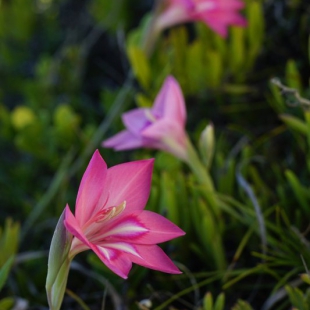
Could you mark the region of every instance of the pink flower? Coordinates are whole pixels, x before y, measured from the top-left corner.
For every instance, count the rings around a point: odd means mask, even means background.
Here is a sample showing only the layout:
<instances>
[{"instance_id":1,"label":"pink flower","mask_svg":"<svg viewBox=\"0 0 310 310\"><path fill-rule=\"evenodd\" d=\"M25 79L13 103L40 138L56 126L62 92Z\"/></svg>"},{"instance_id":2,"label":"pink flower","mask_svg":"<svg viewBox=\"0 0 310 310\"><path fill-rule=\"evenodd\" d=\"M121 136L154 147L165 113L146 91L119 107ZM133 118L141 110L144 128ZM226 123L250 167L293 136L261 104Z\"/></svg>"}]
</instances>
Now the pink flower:
<instances>
[{"instance_id":1,"label":"pink flower","mask_svg":"<svg viewBox=\"0 0 310 310\"><path fill-rule=\"evenodd\" d=\"M126 278L131 268L133 263L164 272L176 274L181 273L164 252L156 244L184 235L183 231L165 218L155 213L143 210L148 199L150 191L153 164L153 160L142 160L118 165L108 169L98 150L94 154L83 176L79 189L76 202L75 217L67 205L65 211L65 227L74 236L69 254L70 258L82 251L89 249L93 250L107 267L121 277Z\"/></svg>"},{"instance_id":2,"label":"pink flower","mask_svg":"<svg viewBox=\"0 0 310 310\"><path fill-rule=\"evenodd\" d=\"M144 147L149 148L160 149L171 153L185 161L187 158L187 149L186 151L187 136L185 131L186 115L186 111L184 99L178 82L172 76L168 76L155 100L153 108L138 108L123 114L122 119L126 129L101 143L104 147L113 148L118 151L121 150L126 150Z\"/></svg>"},{"instance_id":3,"label":"pink flower","mask_svg":"<svg viewBox=\"0 0 310 310\"><path fill-rule=\"evenodd\" d=\"M208 25L212 29L220 35L224 37L227 36L227 28L229 25L246 26L246 20L237 12L244 7L244 3L240 0L163 0L164 4L166 5L162 13L157 18L155 22L155 28L159 31L178 24L193 21L202 21Z\"/></svg>"}]
</instances>

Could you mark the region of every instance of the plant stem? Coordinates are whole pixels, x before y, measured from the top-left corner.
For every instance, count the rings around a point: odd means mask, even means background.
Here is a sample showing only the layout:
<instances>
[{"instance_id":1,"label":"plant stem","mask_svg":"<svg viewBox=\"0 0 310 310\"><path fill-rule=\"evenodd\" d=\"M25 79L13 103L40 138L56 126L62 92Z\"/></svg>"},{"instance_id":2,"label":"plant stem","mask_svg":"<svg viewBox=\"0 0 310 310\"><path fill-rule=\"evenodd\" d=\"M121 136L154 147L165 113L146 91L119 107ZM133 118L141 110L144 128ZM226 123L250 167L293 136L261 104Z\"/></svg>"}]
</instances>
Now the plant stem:
<instances>
[{"instance_id":1,"label":"plant stem","mask_svg":"<svg viewBox=\"0 0 310 310\"><path fill-rule=\"evenodd\" d=\"M187 157L185 161L188 165L196 177L199 182L203 187L204 191L203 192L205 198L208 204L216 219L218 219L219 213L219 208L217 207L217 203L215 193L214 185L211 177L206 167L202 163L196 151L189 138L187 136L186 147L187 153Z\"/></svg>"}]
</instances>

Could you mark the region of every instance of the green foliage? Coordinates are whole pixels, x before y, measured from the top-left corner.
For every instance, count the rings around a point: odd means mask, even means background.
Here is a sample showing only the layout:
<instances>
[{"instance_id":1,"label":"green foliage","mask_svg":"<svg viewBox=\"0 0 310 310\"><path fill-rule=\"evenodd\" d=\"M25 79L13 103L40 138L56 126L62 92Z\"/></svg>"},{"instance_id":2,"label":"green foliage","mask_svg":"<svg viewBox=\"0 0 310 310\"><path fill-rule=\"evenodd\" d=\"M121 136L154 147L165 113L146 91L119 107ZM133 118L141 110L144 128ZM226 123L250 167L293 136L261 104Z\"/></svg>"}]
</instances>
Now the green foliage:
<instances>
[{"instance_id":1,"label":"green foliage","mask_svg":"<svg viewBox=\"0 0 310 310\"><path fill-rule=\"evenodd\" d=\"M212 295L209 291L204 297L203 302L203 308L202 306L201 310L224 310L225 302L225 297L224 293L221 293L214 302L213 299Z\"/></svg>"},{"instance_id":2,"label":"green foliage","mask_svg":"<svg viewBox=\"0 0 310 310\"><path fill-rule=\"evenodd\" d=\"M295 287L286 286L285 288L287 292L291 303L293 307L299 310L305 310L309 309L310 303L310 290L308 289L305 294L299 289Z\"/></svg>"},{"instance_id":3,"label":"green foliage","mask_svg":"<svg viewBox=\"0 0 310 310\"><path fill-rule=\"evenodd\" d=\"M242 300L238 300L238 303L237 301L236 305L233 306L232 310L253 310L253 309L247 302Z\"/></svg>"},{"instance_id":4,"label":"green foliage","mask_svg":"<svg viewBox=\"0 0 310 310\"><path fill-rule=\"evenodd\" d=\"M309 6L305 1L272 2L247 0L244 13L249 25L244 28L230 27L228 39L221 38L202 23L178 25L162 33L153 44L153 53L145 53L143 43L153 13L143 14L150 8L146 1L63 1L1 0L0 5L0 151L1 225L9 215L13 220L7 220L0 232L0 309L12 309L15 298L5 296L19 296L29 302L29 307L46 308L46 296L43 290L46 273L46 256L37 256L39 250L47 251L57 221L66 203L74 204L78 184L90 155L102 140L122 129L120 114L127 104L150 108L166 75L173 74L180 83L185 96L188 113L186 128L191 139L199 149L204 171L210 179L207 187L185 165L171 155L145 150L118 153L104 149L100 149L109 166L126 161L156 156L156 160L148 209L162 214L186 231L186 236L161 245L184 274L172 276L134 266L127 283L118 278L92 253L81 255L68 282L69 292L65 299L64 309L75 309L78 305L95 310L102 301L102 292L109 291L101 308L113 309L115 299L130 309L136 309L141 300L151 300L155 309L245 310L261 309L264 302L269 302L269 310L294 307L300 310L309 308L309 277L305 270L310 261L309 234L309 189L310 155L309 72L310 43L306 19ZM19 246L19 226L15 220L22 221L22 241ZM54 259L55 270L63 263ZM132 72L126 78L128 62ZM254 295L251 305L245 301ZM270 77L278 77L277 81L269 82Z\"/></svg>"},{"instance_id":5,"label":"green foliage","mask_svg":"<svg viewBox=\"0 0 310 310\"><path fill-rule=\"evenodd\" d=\"M14 304L14 299L12 298L6 297L8 298L4 298L0 300L0 308L4 310L8 310L12 309L12 308Z\"/></svg>"},{"instance_id":6,"label":"green foliage","mask_svg":"<svg viewBox=\"0 0 310 310\"><path fill-rule=\"evenodd\" d=\"M158 73L158 69L166 74L172 73L179 81L185 94L196 94L205 87L215 89L225 87L227 83L227 77L231 77L230 81L237 85L241 83L252 68L262 48L264 37L264 21L262 4L258 1L248 1L246 8L246 15L248 22L248 28L232 27L229 40L225 40L218 35L214 33L203 24L199 22L196 26L197 30L197 37L193 40L189 40L189 35L185 27L179 27L169 30L168 37L163 40L159 40L156 47L155 54L151 59L147 59L146 55L143 55L141 44L142 33L145 32L149 24L145 22L136 30L131 34L131 39L127 41L127 52L131 65L140 84L147 92L153 92L154 86L159 86L162 81L162 74ZM164 52L169 57L162 57Z\"/></svg>"},{"instance_id":7,"label":"green foliage","mask_svg":"<svg viewBox=\"0 0 310 310\"><path fill-rule=\"evenodd\" d=\"M19 232L20 226L18 223L14 223L11 219L6 219L4 227L0 227L0 293L4 287L7 281L8 277L13 265L15 256L18 250L19 240ZM0 299L0 309L6 310L7 309L11 309L14 303L14 299L9 297Z\"/></svg>"},{"instance_id":8,"label":"green foliage","mask_svg":"<svg viewBox=\"0 0 310 310\"><path fill-rule=\"evenodd\" d=\"M13 262L13 256L11 256L3 265L0 270L0 292L3 287L6 281Z\"/></svg>"},{"instance_id":9,"label":"green foliage","mask_svg":"<svg viewBox=\"0 0 310 310\"><path fill-rule=\"evenodd\" d=\"M4 266L6 264L10 265L12 262L12 260L10 264L8 262L16 253L18 248L19 240L19 233L20 227L19 223L15 223L10 219L6 219L4 227L0 227L0 267Z\"/></svg>"}]
</instances>

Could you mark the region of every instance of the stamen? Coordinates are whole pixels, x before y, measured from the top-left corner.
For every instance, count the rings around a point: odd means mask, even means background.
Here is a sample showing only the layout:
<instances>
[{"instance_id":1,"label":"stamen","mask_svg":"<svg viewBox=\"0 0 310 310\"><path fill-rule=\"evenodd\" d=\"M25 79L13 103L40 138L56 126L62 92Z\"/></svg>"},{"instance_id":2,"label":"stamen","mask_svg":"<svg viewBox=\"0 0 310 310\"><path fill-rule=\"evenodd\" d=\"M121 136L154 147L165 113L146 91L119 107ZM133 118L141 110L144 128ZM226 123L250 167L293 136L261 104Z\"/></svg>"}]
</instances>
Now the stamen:
<instances>
[{"instance_id":1,"label":"stamen","mask_svg":"<svg viewBox=\"0 0 310 310\"><path fill-rule=\"evenodd\" d=\"M88 237L91 242L95 234L102 229L103 226L102 223L106 222L117 216L121 213L122 213L126 206L126 201L125 201L120 204L121 205L105 208L104 210L100 211L92 218L88 222L86 226L85 224L83 228L84 230L84 235Z\"/></svg>"},{"instance_id":2,"label":"stamen","mask_svg":"<svg viewBox=\"0 0 310 310\"><path fill-rule=\"evenodd\" d=\"M95 216L94 222L99 223L109 220L114 217L118 215L125 209L126 205L126 201L125 201L118 206L116 206L107 208L97 213L96 218Z\"/></svg>"}]
</instances>

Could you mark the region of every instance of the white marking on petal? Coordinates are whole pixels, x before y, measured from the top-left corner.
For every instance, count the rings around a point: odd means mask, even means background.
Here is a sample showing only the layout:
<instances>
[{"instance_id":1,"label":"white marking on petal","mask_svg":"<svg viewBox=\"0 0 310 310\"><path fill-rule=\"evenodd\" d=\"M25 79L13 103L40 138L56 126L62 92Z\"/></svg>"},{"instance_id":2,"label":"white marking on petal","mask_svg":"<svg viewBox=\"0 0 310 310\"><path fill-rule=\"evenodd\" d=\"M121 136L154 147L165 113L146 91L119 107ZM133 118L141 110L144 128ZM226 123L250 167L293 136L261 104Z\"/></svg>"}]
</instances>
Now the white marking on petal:
<instances>
[{"instance_id":1,"label":"white marking on petal","mask_svg":"<svg viewBox=\"0 0 310 310\"><path fill-rule=\"evenodd\" d=\"M101 246L97 246L100 252L109 260L111 259L110 252L109 250Z\"/></svg>"},{"instance_id":2,"label":"white marking on petal","mask_svg":"<svg viewBox=\"0 0 310 310\"><path fill-rule=\"evenodd\" d=\"M138 258L142 258L136 250L135 247L130 244L121 242L116 242L118 243L104 243L104 247L106 247L122 251L140 257Z\"/></svg>"},{"instance_id":3,"label":"white marking on petal","mask_svg":"<svg viewBox=\"0 0 310 310\"><path fill-rule=\"evenodd\" d=\"M123 222L119 224L110 230L100 236L101 240L102 239L109 236L115 235L119 235L131 237L132 235L146 233L144 232L148 232L148 229L144 227L137 225L137 223L126 221L128 222Z\"/></svg>"}]
</instances>

